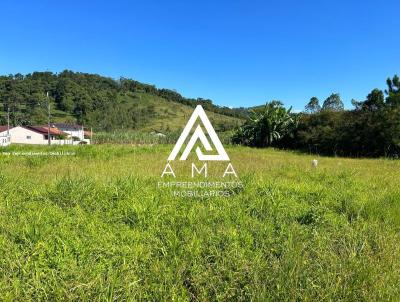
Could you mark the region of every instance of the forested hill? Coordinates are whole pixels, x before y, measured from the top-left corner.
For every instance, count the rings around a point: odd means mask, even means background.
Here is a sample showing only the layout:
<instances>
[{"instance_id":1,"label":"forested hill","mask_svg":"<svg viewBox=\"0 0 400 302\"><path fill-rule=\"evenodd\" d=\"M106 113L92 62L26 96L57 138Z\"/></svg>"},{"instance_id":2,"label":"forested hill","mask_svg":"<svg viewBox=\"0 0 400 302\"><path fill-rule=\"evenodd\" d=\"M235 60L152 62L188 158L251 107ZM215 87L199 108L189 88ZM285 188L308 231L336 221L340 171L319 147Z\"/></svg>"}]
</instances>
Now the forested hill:
<instances>
[{"instance_id":1,"label":"forested hill","mask_svg":"<svg viewBox=\"0 0 400 302\"><path fill-rule=\"evenodd\" d=\"M99 75L76 72L66 70L60 73L44 72L35 72L25 75L19 74L4 76L0 76L0 124L6 124L6 113L9 108L11 124L16 125L42 124L47 122L47 99L46 95L48 91L51 108L52 121L79 123L99 130L134 129L138 130L167 132L181 129L195 106L199 103L204 107L218 131L228 130L242 123L247 112L244 108L232 109L214 105L210 99L187 99L175 91L167 89L159 89L152 85L145 84L131 79L121 78L117 80Z\"/></svg>"}]
</instances>

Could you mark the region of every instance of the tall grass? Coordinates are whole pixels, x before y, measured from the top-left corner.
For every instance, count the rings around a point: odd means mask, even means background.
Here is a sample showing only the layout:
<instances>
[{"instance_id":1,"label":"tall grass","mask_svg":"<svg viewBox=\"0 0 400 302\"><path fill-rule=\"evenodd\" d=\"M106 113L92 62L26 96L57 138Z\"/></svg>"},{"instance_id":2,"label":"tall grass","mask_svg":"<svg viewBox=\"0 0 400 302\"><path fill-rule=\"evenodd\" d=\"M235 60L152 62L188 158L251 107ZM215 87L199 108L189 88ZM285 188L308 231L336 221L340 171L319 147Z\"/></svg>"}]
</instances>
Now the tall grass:
<instances>
[{"instance_id":1,"label":"tall grass","mask_svg":"<svg viewBox=\"0 0 400 302\"><path fill-rule=\"evenodd\" d=\"M120 131L108 132L99 132L94 135L92 141L93 144L130 144L134 145L153 144L172 144L176 142L180 135L180 132L167 132L164 134L149 133L141 131L126 130L126 131L118 130ZM219 133L219 138L223 144L230 144L232 132L229 131Z\"/></svg>"},{"instance_id":2,"label":"tall grass","mask_svg":"<svg viewBox=\"0 0 400 302\"><path fill-rule=\"evenodd\" d=\"M240 147L228 147L227 151L245 187L228 198L173 198L170 189L158 189L156 185L172 146L144 146L138 147L104 145L75 147L55 145L54 150L76 150L76 156L39 156L35 157L0 155L0 298L5 301L314 301L396 301L400 296L400 218L399 162L386 160L361 160L319 157L319 166L315 170L311 165L312 157L273 150L257 150ZM172 162L178 180L190 180L190 171L185 164ZM217 163L209 165L210 178L218 179L225 166ZM14 146L5 150L12 152L48 150L45 146L39 147Z\"/></svg>"},{"instance_id":3,"label":"tall grass","mask_svg":"<svg viewBox=\"0 0 400 302\"><path fill-rule=\"evenodd\" d=\"M102 132L96 133L93 137L93 143L96 144L170 144L176 141L178 134L173 133L165 135L152 133L141 132L137 131L128 130L126 131Z\"/></svg>"}]
</instances>

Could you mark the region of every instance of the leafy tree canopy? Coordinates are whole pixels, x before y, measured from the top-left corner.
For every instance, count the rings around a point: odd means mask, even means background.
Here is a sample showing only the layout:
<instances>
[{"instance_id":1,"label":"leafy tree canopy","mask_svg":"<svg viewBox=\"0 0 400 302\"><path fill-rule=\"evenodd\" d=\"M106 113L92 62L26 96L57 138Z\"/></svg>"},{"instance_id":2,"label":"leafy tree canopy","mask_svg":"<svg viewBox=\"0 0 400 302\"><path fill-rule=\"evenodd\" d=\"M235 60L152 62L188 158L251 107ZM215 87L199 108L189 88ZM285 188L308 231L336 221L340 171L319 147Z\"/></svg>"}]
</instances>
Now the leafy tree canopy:
<instances>
[{"instance_id":1,"label":"leafy tree canopy","mask_svg":"<svg viewBox=\"0 0 400 302\"><path fill-rule=\"evenodd\" d=\"M344 110L344 105L338 93L332 93L324 102L322 108L322 110L336 111L340 111Z\"/></svg>"},{"instance_id":2,"label":"leafy tree canopy","mask_svg":"<svg viewBox=\"0 0 400 302\"><path fill-rule=\"evenodd\" d=\"M312 97L308 103L305 107L305 111L308 113L316 113L320 111L321 109L321 105L320 107L319 101L317 97Z\"/></svg>"}]
</instances>

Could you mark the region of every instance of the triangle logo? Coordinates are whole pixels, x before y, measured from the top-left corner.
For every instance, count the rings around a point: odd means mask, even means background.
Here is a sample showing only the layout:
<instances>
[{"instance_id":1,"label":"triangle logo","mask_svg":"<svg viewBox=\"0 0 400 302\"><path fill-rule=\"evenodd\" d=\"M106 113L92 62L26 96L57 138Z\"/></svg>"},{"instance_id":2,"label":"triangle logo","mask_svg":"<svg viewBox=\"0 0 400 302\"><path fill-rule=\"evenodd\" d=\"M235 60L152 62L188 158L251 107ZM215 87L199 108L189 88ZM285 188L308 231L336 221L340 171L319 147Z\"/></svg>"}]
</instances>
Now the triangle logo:
<instances>
[{"instance_id":1,"label":"triangle logo","mask_svg":"<svg viewBox=\"0 0 400 302\"><path fill-rule=\"evenodd\" d=\"M223 146L209 120L204 110L201 105L197 105L189 120L179 138L170 155L169 154L168 160L175 160L178 154L189 135L193 127L198 119L200 119L212 142L215 147L218 154L214 155L207 155L203 154L199 147L196 148L196 153L199 160L204 161L228 161L229 157L226 152ZM180 158L180 160L186 160L191 151L198 140L202 143L206 151L212 151L213 149L202 128L200 125L198 125L189 141Z\"/></svg>"}]
</instances>

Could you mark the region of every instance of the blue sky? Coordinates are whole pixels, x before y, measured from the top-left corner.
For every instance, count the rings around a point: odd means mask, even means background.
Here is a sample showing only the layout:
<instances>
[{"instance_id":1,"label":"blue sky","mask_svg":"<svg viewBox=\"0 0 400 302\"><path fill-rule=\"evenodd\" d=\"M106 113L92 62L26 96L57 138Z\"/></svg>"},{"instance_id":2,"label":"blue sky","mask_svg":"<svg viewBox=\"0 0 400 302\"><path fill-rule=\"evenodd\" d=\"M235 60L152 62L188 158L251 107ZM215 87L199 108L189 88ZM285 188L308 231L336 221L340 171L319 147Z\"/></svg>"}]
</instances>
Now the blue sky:
<instances>
[{"instance_id":1,"label":"blue sky","mask_svg":"<svg viewBox=\"0 0 400 302\"><path fill-rule=\"evenodd\" d=\"M67 69L104 75L116 78L123 76L166 88L175 89L187 97L211 98L216 104L230 106L250 106L264 103L268 100L277 99L296 109L302 109L311 96L316 96L323 101L331 92L339 92L348 108L352 98L362 99L374 88L384 89L386 78L400 72L400 41L399 37L400 19L400 1L392 1L189 1L5 1L0 2L0 74L25 73L48 70L58 72Z\"/></svg>"}]
</instances>

